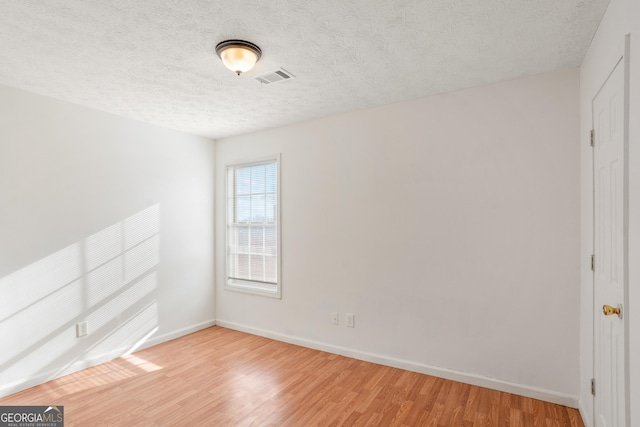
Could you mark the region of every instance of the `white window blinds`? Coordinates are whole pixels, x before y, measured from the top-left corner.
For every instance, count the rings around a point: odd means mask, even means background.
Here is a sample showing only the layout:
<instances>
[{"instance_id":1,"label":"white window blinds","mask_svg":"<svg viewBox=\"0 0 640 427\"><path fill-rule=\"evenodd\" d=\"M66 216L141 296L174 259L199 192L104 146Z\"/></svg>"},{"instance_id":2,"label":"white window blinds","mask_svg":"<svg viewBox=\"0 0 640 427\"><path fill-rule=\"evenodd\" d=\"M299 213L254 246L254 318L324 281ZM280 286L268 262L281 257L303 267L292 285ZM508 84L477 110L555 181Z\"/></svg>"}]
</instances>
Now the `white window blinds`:
<instances>
[{"instance_id":1,"label":"white window blinds","mask_svg":"<svg viewBox=\"0 0 640 427\"><path fill-rule=\"evenodd\" d=\"M278 293L279 246L278 195L278 163L275 159L270 161L228 167L227 187L227 265L228 285L242 287L270 293Z\"/></svg>"}]
</instances>

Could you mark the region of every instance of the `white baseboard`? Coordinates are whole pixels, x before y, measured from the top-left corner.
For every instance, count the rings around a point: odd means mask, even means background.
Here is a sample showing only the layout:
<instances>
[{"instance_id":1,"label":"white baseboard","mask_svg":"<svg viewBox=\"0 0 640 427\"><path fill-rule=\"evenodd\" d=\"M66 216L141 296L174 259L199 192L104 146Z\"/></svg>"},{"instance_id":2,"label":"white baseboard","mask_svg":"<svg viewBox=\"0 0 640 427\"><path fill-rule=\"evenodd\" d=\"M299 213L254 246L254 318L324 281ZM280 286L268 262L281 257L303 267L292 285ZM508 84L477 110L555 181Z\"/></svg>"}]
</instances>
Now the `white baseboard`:
<instances>
[{"instance_id":1,"label":"white baseboard","mask_svg":"<svg viewBox=\"0 0 640 427\"><path fill-rule=\"evenodd\" d=\"M291 336L218 319L216 325L276 340L361 360L429 375L473 385L510 393L532 398L573 408L578 408L578 397L571 395L483 376L414 362L360 351L302 338Z\"/></svg>"},{"instance_id":2,"label":"white baseboard","mask_svg":"<svg viewBox=\"0 0 640 427\"><path fill-rule=\"evenodd\" d=\"M131 347L127 346L119 349L114 349L108 354L97 358L89 359L83 359L75 361L66 366L62 366L55 369L44 372L31 377L15 381L9 384L4 384L0 386L0 398L8 396L21 391L44 383L63 376L104 363L122 356L131 352ZM216 320L210 320L204 322L150 338L136 348L136 351L154 346L167 341L216 325Z\"/></svg>"},{"instance_id":3,"label":"white baseboard","mask_svg":"<svg viewBox=\"0 0 640 427\"><path fill-rule=\"evenodd\" d=\"M212 326L215 326L217 323L215 319L213 319L194 325L161 335L152 337L137 349L137 351L157 345L180 337L187 335Z\"/></svg>"}]
</instances>

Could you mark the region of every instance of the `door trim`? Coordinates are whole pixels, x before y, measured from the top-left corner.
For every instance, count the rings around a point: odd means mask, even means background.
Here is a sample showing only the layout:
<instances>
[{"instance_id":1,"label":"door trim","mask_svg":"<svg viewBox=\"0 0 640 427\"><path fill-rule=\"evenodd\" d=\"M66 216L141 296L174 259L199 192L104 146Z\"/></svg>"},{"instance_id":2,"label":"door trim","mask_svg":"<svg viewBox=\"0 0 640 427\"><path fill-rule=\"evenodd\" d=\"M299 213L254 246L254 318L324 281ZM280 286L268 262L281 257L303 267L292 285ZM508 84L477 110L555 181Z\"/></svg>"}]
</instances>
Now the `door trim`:
<instances>
[{"instance_id":1,"label":"door trim","mask_svg":"<svg viewBox=\"0 0 640 427\"><path fill-rule=\"evenodd\" d=\"M623 258L624 262L623 269L624 273L623 290L623 302L625 310L629 310L629 197L629 139L630 117L630 49L631 35L629 33L625 35L624 94L623 128L624 132L623 141L624 162L623 163L623 237ZM630 384L630 328L629 315L623 317L624 327L624 341L625 397L625 425L630 426L631 419Z\"/></svg>"}]
</instances>

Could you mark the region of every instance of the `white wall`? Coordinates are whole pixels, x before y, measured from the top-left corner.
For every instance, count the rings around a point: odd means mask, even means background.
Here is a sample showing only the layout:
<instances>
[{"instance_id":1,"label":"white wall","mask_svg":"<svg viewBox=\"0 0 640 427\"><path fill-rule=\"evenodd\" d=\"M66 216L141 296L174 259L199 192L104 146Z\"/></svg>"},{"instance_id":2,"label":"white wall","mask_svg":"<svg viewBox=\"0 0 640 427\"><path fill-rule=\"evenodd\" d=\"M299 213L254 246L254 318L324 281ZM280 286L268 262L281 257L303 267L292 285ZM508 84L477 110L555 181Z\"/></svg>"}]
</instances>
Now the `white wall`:
<instances>
[{"instance_id":1,"label":"white wall","mask_svg":"<svg viewBox=\"0 0 640 427\"><path fill-rule=\"evenodd\" d=\"M624 53L625 36L630 33L630 84L629 103L630 107L629 146L629 293L629 299L625 308L629 338L629 359L630 397L627 407L630 412L630 426L640 425L640 371L640 261L640 176L640 124L639 115L640 103L640 2L633 0L611 0L606 13L592 42L581 68L581 203L581 339L580 400L581 410L586 426L593 426L593 399L590 393L590 379L593 375L593 279L588 260L593 250L593 224L592 152L588 140L588 132L592 125L592 100L614 66L614 61Z\"/></svg>"},{"instance_id":2,"label":"white wall","mask_svg":"<svg viewBox=\"0 0 640 427\"><path fill-rule=\"evenodd\" d=\"M576 406L578 393L579 317L579 70L571 69L332 117L216 141L216 290L217 324L315 347ZM224 165L276 153L282 153L282 300L224 291ZM344 313L356 314L356 328L345 328ZM330 325L331 311L340 312L341 326Z\"/></svg>"},{"instance_id":3,"label":"white wall","mask_svg":"<svg viewBox=\"0 0 640 427\"><path fill-rule=\"evenodd\" d=\"M73 105L0 85L0 344L0 395L5 395L60 375L116 357L138 345L148 345L212 324L215 314L213 279L213 183L214 145L212 141ZM75 323L88 319L90 334L83 338L75 338Z\"/></svg>"}]
</instances>

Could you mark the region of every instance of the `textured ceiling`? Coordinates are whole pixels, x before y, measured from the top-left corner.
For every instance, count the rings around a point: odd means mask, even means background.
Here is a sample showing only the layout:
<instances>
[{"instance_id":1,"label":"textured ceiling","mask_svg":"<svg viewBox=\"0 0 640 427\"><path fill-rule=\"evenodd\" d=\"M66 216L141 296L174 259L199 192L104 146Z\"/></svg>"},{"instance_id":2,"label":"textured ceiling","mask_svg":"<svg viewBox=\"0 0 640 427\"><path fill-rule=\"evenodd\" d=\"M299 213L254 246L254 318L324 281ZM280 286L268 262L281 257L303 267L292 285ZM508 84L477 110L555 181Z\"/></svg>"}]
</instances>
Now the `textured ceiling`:
<instances>
[{"instance_id":1,"label":"textured ceiling","mask_svg":"<svg viewBox=\"0 0 640 427\"><path fill-rule=\"evenodd\" d=\"M368 107L579 65L609 0L272 0L268 1L162 0L0 0L0 83L171 128L217 138ZM232 38L245 39L259 45L264 55L255 68L239 77L225 68L213 51L217 42ZM281 67L295 75L297 79L273 85L261 85L253 77Z\"/></svg>"}]
</instances>

